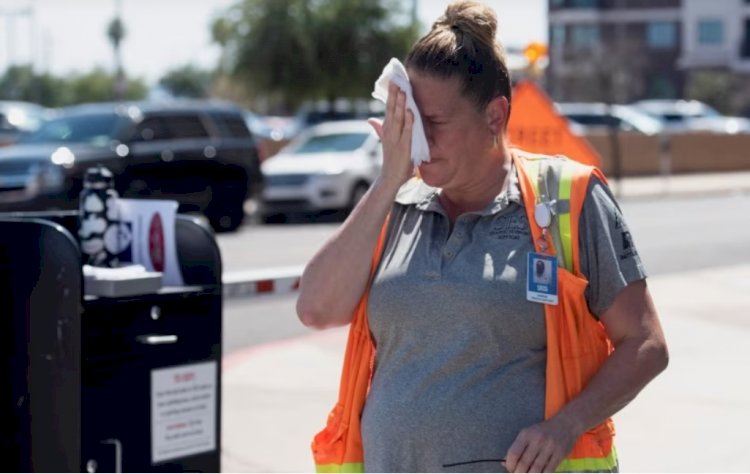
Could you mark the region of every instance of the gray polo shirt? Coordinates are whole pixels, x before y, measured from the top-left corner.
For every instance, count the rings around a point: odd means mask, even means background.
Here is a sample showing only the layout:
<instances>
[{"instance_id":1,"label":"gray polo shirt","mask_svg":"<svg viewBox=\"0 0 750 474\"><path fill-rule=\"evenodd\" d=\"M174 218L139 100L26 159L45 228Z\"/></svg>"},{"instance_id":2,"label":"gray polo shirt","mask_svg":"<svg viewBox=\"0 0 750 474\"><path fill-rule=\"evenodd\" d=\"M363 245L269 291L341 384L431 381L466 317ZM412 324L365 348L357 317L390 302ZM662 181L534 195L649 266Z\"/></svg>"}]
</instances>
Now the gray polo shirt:
<instances>
[{"instance_id":1,"label":"gray polo shirt","mask_svg":"<svg viewBox=\"0 0 750 474\"><path fill-rule=\"evenodd\" d=\"M440 191L414 179L403 186L392 209L388 240L369 296L369 322L377 348L375 372L362 418L365 466L367 472L502 472L501 463L492 460L503 458L520 430L544 419L546 340L543 305L526 301L526 255L534 250L515 172L512 168L506 188L484 210L459 215L452 230L438 198ZM591 182L580 222L581 267L591 282L586 295L594 315L606 310L618 292L629 283L646 277L623 217L607 187L595 179Z\"/></svg>"}]
</instances>

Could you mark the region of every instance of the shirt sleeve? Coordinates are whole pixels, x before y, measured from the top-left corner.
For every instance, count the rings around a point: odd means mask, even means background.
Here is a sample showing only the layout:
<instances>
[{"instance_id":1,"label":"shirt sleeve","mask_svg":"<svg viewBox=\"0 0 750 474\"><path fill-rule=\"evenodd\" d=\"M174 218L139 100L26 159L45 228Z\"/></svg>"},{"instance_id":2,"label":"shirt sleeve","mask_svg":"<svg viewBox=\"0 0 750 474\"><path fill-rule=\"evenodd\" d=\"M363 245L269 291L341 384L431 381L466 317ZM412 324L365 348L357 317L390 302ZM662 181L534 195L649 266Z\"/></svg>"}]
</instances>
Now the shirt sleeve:
<instances>
[{"instance_id":1,"label":"shirt sleeve","mask_svg":"<svg viewBox=\"0 0 750 474\"><path fill-rule=\"evenodd\" d=\"M646 273L632 236L621 211L609 187L593 175L590 180L579 223L580 269L589 282L585 294L591 312L597 317L605 311L613 302L618 293L630 283L646 278Z\"/></svg>"}]
</instances>

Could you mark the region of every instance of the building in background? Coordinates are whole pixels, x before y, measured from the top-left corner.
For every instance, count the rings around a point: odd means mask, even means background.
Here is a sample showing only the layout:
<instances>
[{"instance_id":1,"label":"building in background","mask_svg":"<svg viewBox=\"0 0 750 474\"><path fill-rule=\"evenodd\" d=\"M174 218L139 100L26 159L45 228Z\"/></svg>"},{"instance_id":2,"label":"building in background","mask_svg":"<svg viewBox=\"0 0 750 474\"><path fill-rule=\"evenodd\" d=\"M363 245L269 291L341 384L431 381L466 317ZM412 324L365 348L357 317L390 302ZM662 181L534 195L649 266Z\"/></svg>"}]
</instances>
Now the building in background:
<instances>
[{"instance_id":1,"label":"building in background","mask_svg":"<svg viewBox=\"0 0 750 474\"><path fill-rule=\"evenodd\" d=\"M549 0L549 65L547 69L547 88L554 99L562 101L600 101L624 103L646 98L691 98L708 102L725 112L750 114L750 0Z\"/></svg>"}]
</instances>

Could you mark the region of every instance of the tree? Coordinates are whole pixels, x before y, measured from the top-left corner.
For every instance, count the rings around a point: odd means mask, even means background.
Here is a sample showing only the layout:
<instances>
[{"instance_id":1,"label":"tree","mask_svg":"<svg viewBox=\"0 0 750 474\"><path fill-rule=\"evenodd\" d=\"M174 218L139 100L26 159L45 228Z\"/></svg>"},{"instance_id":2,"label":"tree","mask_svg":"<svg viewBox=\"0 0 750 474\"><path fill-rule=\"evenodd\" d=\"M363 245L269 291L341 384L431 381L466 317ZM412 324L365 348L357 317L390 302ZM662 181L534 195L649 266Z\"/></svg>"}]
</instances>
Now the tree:
<instances>
[{"instance_id":1,"label":"tree","mask_svg":"<svg viewBox=\"0 0 750 474\"><path fill-rule=\"evenodd\" d=\"M206 98L210 93L211 87L213 80L213 75L210 71L202 70L191 65L187 65L180 68L175 69L169 72L159 81L159 85L169 91L173 96L197 98Z\"/></svg>"},{"instance_id":2,"label":"tree","mask_svg":"<svg viewBox=\"0 0 750 474\"><path fill-rule=\"evenodd\" d=\"M30 66L11 66L0 79L0 99L11 99L38 103L50 107L56 107L66 104L68 100L68 89L65 80L48 74L36 74Z\"/></svg>"},{"instance_id":3,"label":"tree","mask_svg":"<svg viewBox=\"0 0 750 474\"><path fill-rule=\"evenodd\" d=\"M224 25L225 32L229 37L224 39L230 61L230 74L236 78L245 81L252 90L261 91L269 95L279 95L282 101L294 102L294 98L308 95L315 82L314 74L310 74L313 69L314 49L309 27L311 20L307 0L244 0L235 7L228 25ZM213 30L214 34L221 30L215 21Z\"/></svg>"},{"instance_id":4,"label":"tree","mask_svg":"<svg viewBox=\"0 0 750 474\"><path fill-rule=\"evenodd\" d=\"M220 16L214 19L211 24L211 36L214 42L215 42L221 47L222 51L217 70L219 76L224 76L228 71L228 45L230 42L234 33L234 25L228 18Z\"/></svg>"},{"instance_id":5,"label":"tree","mask_svg":"<svg viewBox=\"0 0 750 474\"><path fill-rule=\"evenodd\" d=\"M146 97L148 89L144 82L140 80L129 80L125 82L121 92L115 92L115 86L119 77L109 74L100 67L86 74L72 77L69 81L70 95L70 103L99 102L117 100L139 100Z\"/></svg>"},{"instance_id":6,"label":"tree","mask_svg":"<svg viewBox=\"0 0 750 474\"><path fill-rule=\"evenodd\" d=\"M121 55L121 43L125 36L126 32L124 24L118 14L109 24L107 30L107 35L113 48L115 60L116 70L115 76L116 78L114 85L115 92L117 99L122 99L125 95L127 87Z\"/></svg>"},{"instance_id":7,"label":"tree","mask_svg":"<svg viewBox=\"0 0 750 474\"><path fill-rule=\"evenodd\" d=\"M349 97L357 97L368 96L372 89L372 84L392 56L403 58L416 38L416 25L409 23L400 24L395 20L400 12L398 3L375 0L329 0L322 3L317 15L317 26L313 33L316 46L316 62L323 74L320 89L325 98L332 100L338 96Z\"/></svg>"},{"instance_id":8,"label":"tree","mask_svg":"<svg viewBox=\"0 0 750 474\"><path fill-rule=\"evenodd\" d=\"M86 102L109 101L116 99L114 89L116 77L99 68L88 73L61 78L46 74L36 75L29 66L15 66L8 69L0 79L0 98L36 102L49 107L57 107ZM124 98L131 100L137 100L145 98L148 91L144 82L140 80L128 80L123 92Z\"/></svg>"},{"instance_id":9,"label":"tree","mask_svg":"<svg viewBox=\"0 0 750 474\"><path fill-rule=\"evenodd\" d=\"M222 19L215 20L212 29L215 42L224 45L224 52L231 64L230 71L235 78L243 80L258 95L262 94L274 101L282 101L288 110L308 99L347 97L360 97L369 95L373 83L390 57L403 57L416 36L416 28L402 12L398 3L391 0L243 0Z\"/></svg>"}]
</instances>

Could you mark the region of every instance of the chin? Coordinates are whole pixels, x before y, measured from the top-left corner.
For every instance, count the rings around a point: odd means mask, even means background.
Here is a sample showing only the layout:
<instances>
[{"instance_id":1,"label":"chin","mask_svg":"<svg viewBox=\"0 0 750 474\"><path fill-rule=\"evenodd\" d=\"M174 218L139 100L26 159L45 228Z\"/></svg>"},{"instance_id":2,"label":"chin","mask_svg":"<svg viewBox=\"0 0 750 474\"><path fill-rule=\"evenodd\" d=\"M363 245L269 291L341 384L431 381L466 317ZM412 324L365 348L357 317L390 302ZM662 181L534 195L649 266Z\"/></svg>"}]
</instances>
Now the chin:
<instances>
[{"instance_id":1,"label":"chin","mask_svg":"<svg viewBox=\"0 0 750 474\"><path fill-rule=\"evenodd\" d=\"M442 188L448 180L442 171L436 167L428 165L419 166L419 172L420 176L424 183L432 187L438 188Z\"/></svg>"}]
</instances>

